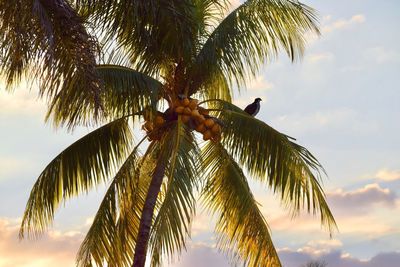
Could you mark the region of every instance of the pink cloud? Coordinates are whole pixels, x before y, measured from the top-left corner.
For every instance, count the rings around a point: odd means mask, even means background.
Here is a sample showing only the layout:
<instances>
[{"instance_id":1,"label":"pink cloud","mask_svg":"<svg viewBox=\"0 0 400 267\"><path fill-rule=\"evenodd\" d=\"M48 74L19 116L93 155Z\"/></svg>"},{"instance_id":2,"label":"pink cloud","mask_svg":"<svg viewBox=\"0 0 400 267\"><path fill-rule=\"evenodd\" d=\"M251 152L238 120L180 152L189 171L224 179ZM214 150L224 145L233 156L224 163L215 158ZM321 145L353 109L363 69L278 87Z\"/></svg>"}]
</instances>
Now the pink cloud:
<instances>
[{"instance_id":1,"label":"pink cloud","mask_svg":"<svg viewBox=\"0 0 400 267\"><path fill-rule=\"evenodd\" d=\"M397 197L395 193L388 188L382 188L377 182L372 184L368 184L361 188L351 191L344 191L343 189L339 189L333 192L327 194L327 198L329 203L331 204L335 211L342 213L351 211L350 212L354 214L364 213L370 210L371 206L378 204L384 205L388 207L394 207Z\"/></svg>"},{"instance_id":2,"label":"pink cloud","mask_svg":"<svg viewBox=\"0 0 400 267\"><path fill-rule=\"evenodd\" d=\"M368 260L362 260L352 256L337 248L341 246L340 241L328 242L321 242L317 241L316 243L311 243L305 247L297 250L293 250L286 248L278 250L283 266L288 267L298 267L310 261L323 261L327 263L327 266L338 267L398 267L398 263L400 262L400 252L390 252L380 253ZM182 255L179 262L168 265L168 267L182 267L186 266L197 267L223 267L236 266L234 265L230 265L229 260L221 253L217 253L214 247L203 244L199 245L193 244L188 249L188 251ZM319 251L325 251L322 253ZM326 250L323 249L325 246Z\"/></svg>"},{"instance_id":3,"label":"pink cloud","mask_svg":"<svg viewBox=\"0 0 400 267\"><path fill-rule=\"evenodd\" d=\"M83 238L83 234L79 232L64 232L50 231L42 236L39 240L25 240L19 241L18 238L19 222L15 220L0 218L0 266L3 267L48 267L52 266L63 267L75 266L75 255Z\"/></svg>"}]
</instances>

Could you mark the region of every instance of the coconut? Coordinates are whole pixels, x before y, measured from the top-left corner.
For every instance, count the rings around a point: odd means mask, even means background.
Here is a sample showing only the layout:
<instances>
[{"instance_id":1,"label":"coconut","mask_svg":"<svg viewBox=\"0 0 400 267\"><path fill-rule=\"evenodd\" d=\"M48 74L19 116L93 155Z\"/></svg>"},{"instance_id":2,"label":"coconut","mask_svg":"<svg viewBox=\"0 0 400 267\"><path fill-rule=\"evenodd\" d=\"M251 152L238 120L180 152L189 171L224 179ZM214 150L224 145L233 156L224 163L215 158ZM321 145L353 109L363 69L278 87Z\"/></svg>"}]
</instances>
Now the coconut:
<instances>
[{"instance_id":1,"label":"coconut","mask_svg":"<svg viewBox=\"0 0 400 267\"><path fill-rule=\"evenodd\" d=\"M181 102L184 107L185 105L185 107L189 105L190 104L190 100L186 98L184 98Z\"/></svg>"},{"instance_id":2,"label":"coconut","mask_svg":"<svg viewBox=\"0 0 400 267\"><path fill-rule=\"evenodd\" d=\"M179 99L175 99L173 102L173 106L176 107L181 106L181 101Z\"/></svg>"},{"instance_id":3,"label":"coconut","mask_svg":"<svg viewBox=\"0 0 400 267\"><path fill-rule=\"evenodd\" d=\"M143 129L144 129L149 132L153 130L153 123L150 121L145 121L147 122L143 125Z\"/></svg>"},{"instance_id":4,"label":"coconut","mask_svg":"<svg viewBox=\"0 0 400 267\"><path fill-rule=\"evenodd\" d=\"M201 116L198 110L194 109L196 110L192 110L191 115L192 117L196 118L200 116Z\"/></svg>"},{"instance_id":5,"label":"coconut","mask_svg":"<svg viewBox=\"0 0 400 267\"><path fill-rule=\"evenodd\" d=\"M183 113L185 108L183 106L179 106L175 108L175 112L178 114L182 114Z\"/></svg>"},{"instance_id":6,"label":"coconut","mask_svg":"<svg viewBox=\"0 0 400 267\"><path fill-rule=\"evenodd\" d=\"M204 133L206 130L206 128L204 124L200 124L194 129L197 131L201 133Z\"/></svg>"},{"instance_id":7,"label":"coconut","mask_svg":"<svg viewBox=\"0 0 400 267\"><path fill-rule=\"evenodd\" d=\"M161 116L157 116L155 120L155 122L156 126L160 126L165 123L165 121L163 117Z\"/></svg>"},{"instance_id":8,"label":"coconut","mask_svg":"<svg viewBox=\"0 0 400 267\"><path fill-rule=\"evenodd\" d=\"M203 140L207 141L207 140L211 139L212 135L211 131L209 130L208 130L204 132L203 135Z\"/></svg>"},{"instance_id":9,"label":"coconut","mask_svg":"<svg viewBox=\"0 0 400 267\"><path fill-rule=\"evenodd\" d=\"M207 128L211 129L215 123L213 119L209 118L210 119L206 119L204 123Z\"/></svg>"},{"instance_id":10,"label":"coconut","mask_svg":"<svg viewBox=\"0 0 400 267\"><path fill-rule=\"evenodd\" d=\"M183 113L186 115L191 115L192 111L189 107L185 107Z\"/></svg>"},{"instance_id":11,"label":"coconut","mask_svg":"<svg viewBox=\"0 0 400 267\"><path fill-rule=\"evenodd\" d=\"M206 120L204 116L200 114L200 116L196 117L196 120L200 123L202 123Z\"/></svg>"},{"instance_id":12,"label":"coconut","mask_svg":"<svg viewBox=\"0 0 400 267\"><path fill-rule=\"evenodd\" d=\"M217 123L215 123L211 129L211 131L215 134L219 134L221 132L221 128L219 124Z\"/></svg>"},{"instance_id":13,"label":"coconut","mask_svg":"<svg viewBox=\"0 0 400 267\"><path fill-rule=\"evenodd\" d=\"M193 110L197 108L198 101L195 99L191 99L189 105L189 107Z\"/></svg>"},{"instance_id":14,"label":"coconut","mask_svg":"<svg viewBox=\"0 0 400 267\"><path fill-rule=\"evenodd\" d=\"M187 115L183 115L181 116L182 122L186 123L189 122L190 118L191 117Z\"/></svg>"}]
</instances>

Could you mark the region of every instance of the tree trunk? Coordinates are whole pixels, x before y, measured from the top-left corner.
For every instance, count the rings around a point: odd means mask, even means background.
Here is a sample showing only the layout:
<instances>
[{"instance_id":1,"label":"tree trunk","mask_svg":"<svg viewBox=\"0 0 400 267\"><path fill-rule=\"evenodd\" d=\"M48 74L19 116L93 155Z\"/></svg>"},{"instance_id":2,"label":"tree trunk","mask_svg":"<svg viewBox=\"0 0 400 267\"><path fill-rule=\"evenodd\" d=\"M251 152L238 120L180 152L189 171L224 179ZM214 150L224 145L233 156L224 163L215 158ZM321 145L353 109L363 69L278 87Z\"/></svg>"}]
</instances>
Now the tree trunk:
<instances>
[{"instance_id":1,"label":"tree trunk","mask_svg":"<svg viewBox=\"0 0 400 267\"><path fill-rule=\"evenodd\" d=\"M148 191L145 201L140 221L137 240L135 248L133 267L144 267L145 265L148 243L154 210L157 199L158 194L160 190L164 175L166 166L167 160L158 158L160 159L154 171L153 175Z\"/></svg>"}]
</instances>

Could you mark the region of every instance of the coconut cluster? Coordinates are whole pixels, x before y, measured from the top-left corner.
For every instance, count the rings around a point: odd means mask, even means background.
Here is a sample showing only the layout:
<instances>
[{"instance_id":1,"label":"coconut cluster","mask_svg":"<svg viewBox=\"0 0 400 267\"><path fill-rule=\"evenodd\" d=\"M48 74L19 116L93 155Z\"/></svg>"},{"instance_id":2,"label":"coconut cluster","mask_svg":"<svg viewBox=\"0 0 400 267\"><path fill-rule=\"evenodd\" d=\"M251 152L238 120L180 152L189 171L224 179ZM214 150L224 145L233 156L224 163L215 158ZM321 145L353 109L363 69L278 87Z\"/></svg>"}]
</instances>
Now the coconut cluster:
<instances>
[{"instance_id":1,"label":"coconut cluster","mask_svg":"<svg viewBox=\"0 0 400 267\"><path fill-rule=\"evenodd\" d=\"M174 103L174 109L175 113L181 116L181 120L191 128L202 134L205 141L210 140L217 142L221 139L221 127L217 120L209 115L209 111L206 109L198 105L198 100L194 99L183 98L182 100L177 99Z\"/></svg>"},{"instance_id":2,"label":"coconut cluster","mask_svg":"<svg viewBox=\"0 0 400 267\"><path fill-rule=\"evenodd\" d=\"M202 134L205 141L210 140L217 142L221 140L221 126L217 119L209 115L209 111L198 104L198 100L186 98L176 99L172 104L172 106L163 113L157 111L157 116L152 119L145 117L146 121L142 127L147 133L149 140L160 140L166 128L166 124L170 121L177 120L179 116L182 122L186 124L189 128Z\"/></svg>"},{"instance_id":3,"label":"coconut cluster","mask_svg":"<svg viewBox=\"0 0 400 267\"><path fill-rule=\"evenodd\" d=\"M164 114L160 112L158 112L156 117L152 120L148 117L147 117L145 122L142 127L146 132L150 141L156 140L160 140L161 139L166 121L164 118Z\"/></svg>"}]
</instances>

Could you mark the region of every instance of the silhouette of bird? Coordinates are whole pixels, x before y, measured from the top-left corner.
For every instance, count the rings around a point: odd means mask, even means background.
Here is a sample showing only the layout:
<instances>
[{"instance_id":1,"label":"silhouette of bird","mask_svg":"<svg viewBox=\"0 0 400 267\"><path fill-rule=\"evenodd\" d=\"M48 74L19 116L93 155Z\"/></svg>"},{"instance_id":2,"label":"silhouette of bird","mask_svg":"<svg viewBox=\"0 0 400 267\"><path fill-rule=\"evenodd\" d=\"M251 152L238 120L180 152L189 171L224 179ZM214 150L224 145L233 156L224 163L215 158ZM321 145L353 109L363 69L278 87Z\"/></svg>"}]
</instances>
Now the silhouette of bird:
<instances>
[{"instance_id":1,"label":"silhouette of bird","mask_svg":"<svg viewBox=\"0 0 400 267\"><path fill-rule=\"evenodd\" d=\"M244 110L245 112L254 117L255 116L256 116L260 109L260 101L262 101L261 98L256 98L253 103L248 105Z\"/></svg>"}]
</instances>

